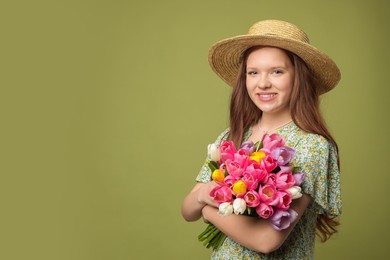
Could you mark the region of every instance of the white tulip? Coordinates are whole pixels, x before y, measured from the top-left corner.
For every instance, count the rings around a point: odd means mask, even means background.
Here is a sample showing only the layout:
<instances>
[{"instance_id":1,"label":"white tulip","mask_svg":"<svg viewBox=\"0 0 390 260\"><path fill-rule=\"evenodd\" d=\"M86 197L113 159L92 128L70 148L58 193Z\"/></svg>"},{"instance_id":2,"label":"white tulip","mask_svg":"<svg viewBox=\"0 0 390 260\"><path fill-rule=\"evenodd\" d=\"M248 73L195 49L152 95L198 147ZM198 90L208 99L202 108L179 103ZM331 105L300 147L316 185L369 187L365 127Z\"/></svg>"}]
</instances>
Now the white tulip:
<instances>
[{"instance_id":1,"label":"white tulip","mask_svg":"<svg viewBox=\"0 0 390 260\"><path fill-rule=\"evenodd\" d=\"M286 190L290 193L290 196L291 194L293 200L302 197L301 188L300 186L294 186Z\"/></svg>"},{"instance_id":2,"label":"white tulip","mask_svg":"<svg viewBox=\"0 0 390 260\"><path fill-rule=\"evenodd\" d=\"M219 147L215 144L209 144L208 147L208 152L209 158L213 161L214 161L218 162L220 159L220 151Z\"/></svg>"},{"instance_id":3,"label":"white tulip","mask_svg":"<svg viewBox=\"0 0 390 260\"><path fill-rule=\"evenodd\" d=\"M228 202L225 202L219 205L219 209L218 214L221 216L227 216L232 214L233 212L233 208L232 204Z\"/></svg>"},{"instance_id":4,"label":"white tulip","mask_svg":"<svg viewBox=\"0 0 390 260\"><path fill-rule=\"evenodd\" d=\"M241 214L243 214L245 212L246 208L246 203L244 199L240 198L236 198L233 203L233 210L236 215Z\"/></svg>"}]
</instances>

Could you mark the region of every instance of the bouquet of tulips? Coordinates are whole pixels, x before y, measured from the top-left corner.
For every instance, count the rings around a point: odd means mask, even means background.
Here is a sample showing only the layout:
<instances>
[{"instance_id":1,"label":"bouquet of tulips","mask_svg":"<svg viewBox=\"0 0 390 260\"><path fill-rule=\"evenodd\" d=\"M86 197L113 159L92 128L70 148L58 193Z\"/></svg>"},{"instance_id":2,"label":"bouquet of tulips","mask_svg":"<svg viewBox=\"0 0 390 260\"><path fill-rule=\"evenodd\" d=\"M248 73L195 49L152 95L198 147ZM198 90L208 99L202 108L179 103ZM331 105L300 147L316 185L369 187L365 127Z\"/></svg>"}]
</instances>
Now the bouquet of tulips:
<instances>
[{"instance_id":1,"label":"bouquet of tulips","mask_svg":"<svg viewBox=\"0 0 390 260\"><path fill-rule=\"evenodd\" d=\"M237 150L232 141L222 141L219 147L213 144L208 146L209 160L208 165L212 172L211 178L219 185L210 192L210 196L219 204L218 214L222 216L227 216L231 214L243 214L270 220L270 222L276 230L282 230L287 228L296 219L298 214L289 207L292 200L302 197L300 185L304 178L304 174L298 172L293 174L293 169L289 164L295 155L295 149L285 146L285 142L284 138L277 134L266 134L261 142L255 144L252 142L246 142ZM217 249L221 246L226 236L213 225L209 224L205 231L200 234L198 238L207 248L211 247Z\"/></svg>"}]
</instances>

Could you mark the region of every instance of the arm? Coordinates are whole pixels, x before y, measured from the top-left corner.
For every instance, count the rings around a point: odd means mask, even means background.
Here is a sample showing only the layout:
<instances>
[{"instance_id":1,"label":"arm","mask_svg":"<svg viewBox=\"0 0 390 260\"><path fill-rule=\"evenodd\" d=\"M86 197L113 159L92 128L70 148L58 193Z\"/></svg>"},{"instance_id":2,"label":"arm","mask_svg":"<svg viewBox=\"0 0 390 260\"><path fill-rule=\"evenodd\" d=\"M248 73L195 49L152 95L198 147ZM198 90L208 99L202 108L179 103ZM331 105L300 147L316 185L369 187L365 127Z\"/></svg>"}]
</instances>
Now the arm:
<instances>
[{"instance_id":1,"label":"arm","mask_svg":"<svg viewBox=\"0 0 390 260\"><path fill-rule=\"evenodd\" d=\"M213 181L207 183L197 183L189 194L185 198L182 204L181 211L183 218L187 221L195 221L202 217L202 209L207 205L214 207L218 207L218 205L210 196L210 191L218 185Z\"/></svg>"},{"instance_id":2,"label":"arm","mask_svg":"<svg viewBox=\"0 0 390 260\"><path fill-rule=\"evenodd\" d=\"M204 219L210 222L233 240L250 249L267 254L279 248L287 238L293 228L300 218L311 201L311 196L304 194L301 198L293 201L290 207L298 213L298 219L290 225L287 229L280 231L275 230L268 220L261 219L242 215L237 215L233 214L229 216L222 217L217 214L218 209L210 206L204 206L202 212Z\"/></svg>"}]
</instances>

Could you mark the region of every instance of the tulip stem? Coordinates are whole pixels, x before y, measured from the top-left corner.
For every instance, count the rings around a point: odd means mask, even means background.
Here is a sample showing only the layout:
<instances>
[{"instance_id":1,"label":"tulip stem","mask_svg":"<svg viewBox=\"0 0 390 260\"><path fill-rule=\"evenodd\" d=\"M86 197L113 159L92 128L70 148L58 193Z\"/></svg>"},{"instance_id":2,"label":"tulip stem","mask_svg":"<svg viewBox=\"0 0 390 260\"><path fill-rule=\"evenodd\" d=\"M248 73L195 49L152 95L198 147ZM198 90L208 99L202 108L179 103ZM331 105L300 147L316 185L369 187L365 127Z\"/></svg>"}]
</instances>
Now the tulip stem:
<instances>
[{"instance_id":1,"label":"tulip stem","mask_svg":"<svg viewBox=\"0 0 390 260\"><path fill-rule=\"evenodd\" d=\"M209 224L205 230L198 236L198 240L203 243L203 245L207 247L205 248L209 248L211 247L214 249L218 249L223 243L226 237L227 236L218 229L218 228L211 224Z\"/></svg>"}]
</instances>

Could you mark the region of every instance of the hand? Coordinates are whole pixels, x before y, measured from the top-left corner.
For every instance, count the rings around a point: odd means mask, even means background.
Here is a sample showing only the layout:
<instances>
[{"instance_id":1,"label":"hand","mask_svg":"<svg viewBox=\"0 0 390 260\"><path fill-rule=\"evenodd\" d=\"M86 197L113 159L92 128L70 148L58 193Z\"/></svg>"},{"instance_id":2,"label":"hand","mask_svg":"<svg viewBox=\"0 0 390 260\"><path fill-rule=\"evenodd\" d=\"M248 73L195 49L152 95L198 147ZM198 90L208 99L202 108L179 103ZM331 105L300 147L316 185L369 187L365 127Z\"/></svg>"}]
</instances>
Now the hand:
<instances>
[{"instance_id":1,"label":"hand","mask_svg":"<svg viewBox=\"0 0 390 260\"><path fill-rule=\"evenodd\" d=\"M219 206L219 204L213 200L213 199L210 195L211 190L217 186L219 185L214 181L211 181L211 182L203 184L200 184L200 186L198 192L198 202L205 205L209 205L218 208Z\"/></svg>"}]
</instances>

